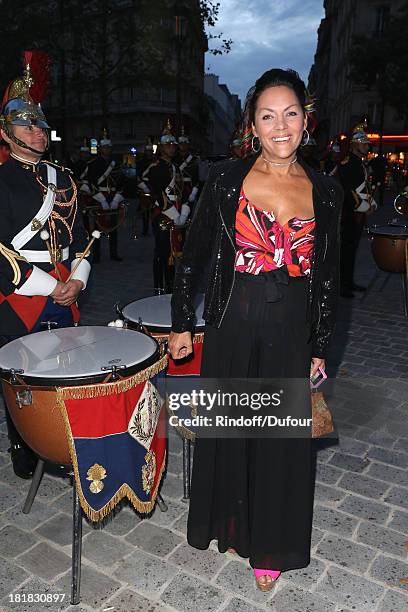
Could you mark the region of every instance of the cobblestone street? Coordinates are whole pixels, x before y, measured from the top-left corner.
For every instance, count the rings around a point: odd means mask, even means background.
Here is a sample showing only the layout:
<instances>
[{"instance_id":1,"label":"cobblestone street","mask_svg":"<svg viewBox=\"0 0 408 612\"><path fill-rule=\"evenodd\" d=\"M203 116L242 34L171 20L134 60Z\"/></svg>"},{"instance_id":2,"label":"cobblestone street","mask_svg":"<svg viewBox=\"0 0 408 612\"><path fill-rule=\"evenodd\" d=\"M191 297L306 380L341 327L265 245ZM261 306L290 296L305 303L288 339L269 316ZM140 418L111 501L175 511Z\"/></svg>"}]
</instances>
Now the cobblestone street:
<instances>
[{"instance_id":1,"label":"cobblestone street","mask_svg":"<svg viewBox=\"0 0 408 612\"><path fill-rule=\"evenodd\" d=\"M318 442L312 561L308 568L284 573L271 593L259 592L246 561L229 553L219 554L214 542L206 552L188 547L185 536L188 505L183 499L181 438L173 431L169 432L169 461L161 492L169 508L165 513L156 508L150 518L140 518L127 503L100 530L84 521L80 606L70 606L72 507L70 479L46 473L29 515L20 512L30 483L15 477L10 463L3 404L0 411L0 605L1 611L84 610L142 612L328 612L332 611L397 612L408 610L408 377L408 320L404 315L399 275L394 275L380 291L386 276L384 272L371 293L362 302L359 297L341 300L337 328L328 363L328 372L337 378L329 405L333 412L339 438ZM101 263L96 266L82 305L82 324L103 325L115 317L115 306L153 294L151 262L153 245L151 236L132 241L130 227L123 228L118 246L124 262L109 262L107 244L103 244ZM364 238L359 252L357 282L367 285L376 271L368 238ZM10 594L65 593L64 603L11 603ZM391 215L391 206L384 206L373 223ZM265 466L265 480L273 488L273 475Z\"/></svg>"}]
</instances>

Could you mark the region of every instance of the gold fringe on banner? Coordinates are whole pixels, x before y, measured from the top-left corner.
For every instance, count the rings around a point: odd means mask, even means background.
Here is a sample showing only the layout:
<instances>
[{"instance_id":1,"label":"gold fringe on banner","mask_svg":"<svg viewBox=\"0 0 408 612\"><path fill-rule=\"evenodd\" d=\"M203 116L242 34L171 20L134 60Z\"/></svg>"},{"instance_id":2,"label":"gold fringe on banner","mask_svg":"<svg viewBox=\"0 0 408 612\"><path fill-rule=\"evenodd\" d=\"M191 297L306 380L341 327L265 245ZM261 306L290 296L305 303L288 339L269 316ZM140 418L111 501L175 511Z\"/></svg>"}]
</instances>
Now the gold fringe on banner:
<instances>
[{"instance_id":1,"label":"gold fringe on banner","mask_svg":"<svg viewBox=\"0 0 408 612\"><path fill-rule=\"evenodd\" d=\"M90 399L98 397L108 396L125 392L133 388L137 385L150 379L167 367L168 358L166 354L162 358L151 366L127 378L108 383L99 383L90 385L66 387L61 387L57 388L57 396L64 400Z\"/></svg>"},{"instance_id":2,"label":"gold fringe on banner","mask_svg":"<svg viewBox=\"0 0 408 612\"><path fill-rule=\"evenodd\" d=\"M173 424L171 425L174 429L178 431L182 437L191 441L195 440L196 436L195 432L192 431L185 427L184 425L180 424L180 420L179 419L178 424ZM171 409L168 402L166 400L166 409L169 416L170 417L176 417L177 419L177 414Z\"/></svg>"},{"instance_id":3,"label":"gold fringe on banner","mask_svg":"<svg viewBox=\"0 0 408 612\"><path fill-rule=\"evenodd\" d=\"M123 484L105 505L101 509L96 510L92 507L84 496L79 473L77 457L73 438L64 399L59 392L65 389L57 389L57 398L56 403L63 417L74 474L76 490L78 495L81 507L87 517L94 522L99 522L107 516L124 497L127 497L134 507L139 513L146 514L153 510L156 501L158 490L166 464L167 456L167 452L165 451L157 482L149 501L143 501L139 499L131 487L127 484Z\"/></svg>"}]
</instances>

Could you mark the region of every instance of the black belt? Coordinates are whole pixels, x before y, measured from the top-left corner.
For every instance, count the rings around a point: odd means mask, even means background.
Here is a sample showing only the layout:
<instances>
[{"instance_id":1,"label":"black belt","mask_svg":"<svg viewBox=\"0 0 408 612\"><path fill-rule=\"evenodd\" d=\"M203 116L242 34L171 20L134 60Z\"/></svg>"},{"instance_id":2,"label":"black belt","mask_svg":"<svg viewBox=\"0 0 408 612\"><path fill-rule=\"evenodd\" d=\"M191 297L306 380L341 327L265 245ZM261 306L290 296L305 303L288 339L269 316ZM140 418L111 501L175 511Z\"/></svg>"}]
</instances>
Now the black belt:
<instances>
[{"instance_id":1,"label":"black belt","mask_svg":"<svg viewBox=\"0 0 408 612\"><path fill-rule=\"evenodd\" d=\"M262 284L265 286L266 300L268 302L276 302L281 300L283 296L281 286L283 285L287 286L289 282L308 279L306 276L290 277L286 266L283 266L268 272L261 272L258 274L254 274L243 272L237 272L235 278L240 281Z\"/></svg>"}]
</instances>

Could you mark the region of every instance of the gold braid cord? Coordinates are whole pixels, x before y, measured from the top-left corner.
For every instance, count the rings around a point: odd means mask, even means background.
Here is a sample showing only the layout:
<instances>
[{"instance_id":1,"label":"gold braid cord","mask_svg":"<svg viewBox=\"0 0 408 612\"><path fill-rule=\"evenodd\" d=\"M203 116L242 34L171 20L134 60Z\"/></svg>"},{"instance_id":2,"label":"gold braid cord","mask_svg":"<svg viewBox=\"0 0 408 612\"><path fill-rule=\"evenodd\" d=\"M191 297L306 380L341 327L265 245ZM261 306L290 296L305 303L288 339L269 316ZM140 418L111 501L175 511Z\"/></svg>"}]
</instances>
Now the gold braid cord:
<instances>
[{"instance_id":1,"label":"gold braid cord","mask_svg":"<svg viewBox=\"0 0 408 612\"><path fill-rule=\"evenodd\" d=\"M167 454L165 450L163 461L154 490L151 493L151 501L141 501L130 486L125 483L118 489L113 497L99 511L92 508L84 495L79 472L75 446L64 400L91 398L118 394L133 388L138 384L147 380L167 367L167 355L148 368L126 379L106 384L91 385L80 387L62 387L56 389L56 404L62 415L64 422L71 459L73 467L76 487L82 510L91 521L98 522L104 519L123 498L127 497L137 511L144 514L151 512L154 508L159 486L166 466ZM91 391L100 388L106 389L106 391Z\"/></svg>"},{"instance_id":2,"label":"gold braid cord","mask_svg":"<svg viewBox=\"0 0 408 612\"><path fill-rule=\"evenodd\" d=\"M61 189L55 189L56 197L54 207L49 217L48 222L50 232L50 244L52 252L56 253L58 249L58 234L55 221L57 220L66 227L69 237L70 245L73 240L73 228L75 221L78 206L77 201L77 187L70 175L69 177L71 185L67 188ZM41 187L44 194L49 187L43 183L37 175L37 180ZM71 197L67 200L69 191L72 193ZM67 209L67 214L63 216L64 209ZM61 212L57 212L59 208Z\"/></svg>"},{"instance_id":3,"label":"gold braid cord","mask_svg":"<svg viewBox=\"0 0 408 612\"><path fill-rule=\"evenodd\" d=\"M4 244L0 243L0 255L6 258L11 267L13 271L14 275L12 282L16 286L21 282L21 272L20 267L17 262L17 260L23 261L28 263L26 259L14 251L6 247Z\"/></svg>"}]
</instances>

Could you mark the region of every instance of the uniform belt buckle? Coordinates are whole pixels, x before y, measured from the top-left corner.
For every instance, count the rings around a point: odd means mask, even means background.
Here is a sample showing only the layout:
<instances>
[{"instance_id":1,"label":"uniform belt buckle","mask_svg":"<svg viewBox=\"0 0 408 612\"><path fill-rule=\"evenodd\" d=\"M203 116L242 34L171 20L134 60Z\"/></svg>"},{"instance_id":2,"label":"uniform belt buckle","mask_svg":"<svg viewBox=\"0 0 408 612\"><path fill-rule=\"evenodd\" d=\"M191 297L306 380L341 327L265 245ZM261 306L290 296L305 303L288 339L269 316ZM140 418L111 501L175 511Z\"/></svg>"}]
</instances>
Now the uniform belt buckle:
<instances>
[{"instance_id":1,"label":"uniform belt buckle","mask_svg":"<svg viewBox=\"0 0 408 612\"><path fill-rule=\"evenodd\" d=\"M55 261L56 263L60 263L62 261L62 257L63 253L61 248L57 248L55 252Z\"/></svg>"}]
</instances>

